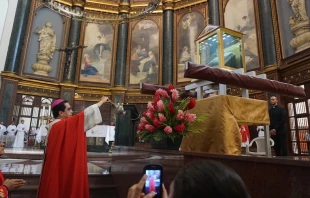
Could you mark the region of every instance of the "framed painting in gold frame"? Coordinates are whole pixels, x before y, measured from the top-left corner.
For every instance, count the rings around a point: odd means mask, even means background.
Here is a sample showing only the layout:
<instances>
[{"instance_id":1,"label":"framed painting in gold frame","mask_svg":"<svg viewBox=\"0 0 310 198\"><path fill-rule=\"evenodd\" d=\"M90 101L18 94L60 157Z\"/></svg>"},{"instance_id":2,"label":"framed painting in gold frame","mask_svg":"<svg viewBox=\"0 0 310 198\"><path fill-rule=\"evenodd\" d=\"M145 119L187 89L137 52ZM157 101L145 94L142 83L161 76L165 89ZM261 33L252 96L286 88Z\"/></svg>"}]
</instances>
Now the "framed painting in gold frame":
<instances>
[{"instance_id":1,"label":"framed painting in gold frame","mask_svg":"<svg viewBox=\"0 0 310 198\"><path fill-rule=\"evenodd\" d=\"M162 16L157 15L147 16L149 18L142 20L129 23L129 33L127 58L127 63L130 67L126 70L127 78L126 83L128 87L135 88L139 88L142 82L154 84L160 84L162 76L161 74L162 60Z\"/></svg>"},{"instance_id":2,"label":"framed painting in gold frame","mask_svg":"<svg viewBox=\"0 0 310 198\"><path fill-rule=\"evenodd\" d=\"M207 12L207 4L203 4L178 11L175 12L175 40L175 44L174 73L174 77L176 84L181 85L186 84L192 80L184 77L185 62L189 61L193 62L197 62L197 54L195 40L201 32L206 24Z\"/></svg>"},{"instance_id":3,"label":"framed painting in gold frame","mask_svg":"<svg viewBox=\"0 0 310 198\"><path fill-rule=\"evenodd\" d=\"M80 66L77 72L79 84L90 85L95 85L100 86L104 84L111 86L114 79L114 71L113 66L115 65L116 39L117 31L116 25L106 24L83 23L83 26L81 32L81 36L80 43L87 47L79 51L79 60L77 64Z\"/></svg>"},{"instance_id":4,"label":"framed painting in gold frame","mask_svg":"<svg viewBox=\"0 0 310 198\"><path fill-rule=\"evenodd\" d=\"M245 58L246 62L246 71L260 70L264 62L263 59L262 46L257 45L261 43L261 37L260 24L259 17L258 4L256 0L225 0L223 3L223 10L224 26L233 30L243 33L244 35Z\"/></svg>"}]
</instances>

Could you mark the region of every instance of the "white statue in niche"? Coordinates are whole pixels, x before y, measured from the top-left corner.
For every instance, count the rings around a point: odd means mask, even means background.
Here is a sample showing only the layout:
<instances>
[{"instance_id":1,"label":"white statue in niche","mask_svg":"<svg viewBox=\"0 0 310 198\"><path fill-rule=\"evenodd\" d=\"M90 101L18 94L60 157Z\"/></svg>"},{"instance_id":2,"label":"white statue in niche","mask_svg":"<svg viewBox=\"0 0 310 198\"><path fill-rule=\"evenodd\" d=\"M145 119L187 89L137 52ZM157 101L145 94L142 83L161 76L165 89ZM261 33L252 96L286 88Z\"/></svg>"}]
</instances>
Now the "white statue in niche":
<instances>
[{"instance_id":1,"label":"white statue in niche","mask_svg":"<svg viewBox=\"0 0 310 198\"><path fill-rule=\"evenodd\" d=\"M36 27L35 33L39 35L38 42L39 40L39 51L37 55L37 63L32 64L32 68L34 69L34 74L42 75L47 76L50 71L52 71L52 67L48 65L49 62L53 57L54 52L56 48L56 36L55 32L52 28L52 24L51 22L47 22L41 29L37 28Z\"/></svg>"},{"instance_id":2,"label":"white statue in niche","mask_svg":"<svg viewBox=\"0 0 310 198\"><path fill-rule=\"evenodd\" d=\"M290 5L292 9L296 16L296 18L290 18L295 20L295 24L297 22L303 21L305 21L309 20L308 16L307 15L305 3L305 0L288 0L288 2Z\"/></svg>"},{"instance_id":3,"label":"white statue in niche","mask_svg":"<svg viewBox=\"0 0 310 198\"><path fill-rule=\"evenodd\" d=\"M290 16L289 23L290 24L292 33L294 33L295 37L290 41L290 45L297 50L295 50L295 53L297 53L304 50L308 48L310 48L310 27L309 18L307 14L305 0L288 0L288 4L290 5L292 9L295 14L295 16Z\"/></svg>"}]
</instances>

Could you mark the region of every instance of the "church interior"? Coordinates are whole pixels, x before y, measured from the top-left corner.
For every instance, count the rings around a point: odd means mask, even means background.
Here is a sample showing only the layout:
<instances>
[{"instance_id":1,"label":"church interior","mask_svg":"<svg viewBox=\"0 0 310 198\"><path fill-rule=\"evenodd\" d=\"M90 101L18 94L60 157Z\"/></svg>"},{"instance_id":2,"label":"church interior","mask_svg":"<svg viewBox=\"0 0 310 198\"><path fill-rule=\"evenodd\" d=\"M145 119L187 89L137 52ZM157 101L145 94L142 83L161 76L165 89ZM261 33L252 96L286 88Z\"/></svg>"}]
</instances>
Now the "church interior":
<instances>
[{"instance_id":1,"label":"church interior","mask_svg":"<svg viewBox=\"0 0 310 198\"><path fill-rule=\"evenodd\" d=\"M56 119L53 110L57 99L63 99L71 105L73 117L107 96L108 100L99 109L102 119L100 123L85 131L89 188L90 197L126 198L129 188L141 179L146 164L161 164L163 168L162 179L168 191L175 176L180 170L195 161L206 160L221 162L234 170L243 180L251 197L291 197L310 197L309 181L310 173L310 130L309 126L310 110L310 2L303 0L89 0L0 0L0 70L1 74L0 101L0 141L5 144L4 154L0 157L0 169L5 179L25 179L25 185L11 192L10 198L30 198L37 197L47 144L47 138L50 130L47 126ZM277 106L285 111L282 135L273 125L271 110ZM279 135L287 153L278 154ZM278 102L272 104L272 97Z\"/></svg>"}]
</instances>

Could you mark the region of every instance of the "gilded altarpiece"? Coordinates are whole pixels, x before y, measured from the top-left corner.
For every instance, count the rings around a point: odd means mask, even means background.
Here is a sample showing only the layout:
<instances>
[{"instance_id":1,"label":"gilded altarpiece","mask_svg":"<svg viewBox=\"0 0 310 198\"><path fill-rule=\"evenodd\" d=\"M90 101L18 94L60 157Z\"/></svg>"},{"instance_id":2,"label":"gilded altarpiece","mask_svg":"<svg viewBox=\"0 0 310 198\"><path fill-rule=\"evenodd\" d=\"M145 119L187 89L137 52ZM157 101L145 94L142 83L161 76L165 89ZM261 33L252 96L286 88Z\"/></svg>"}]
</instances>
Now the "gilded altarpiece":
<instances>
[{"instance_id":1,"label":"gilded altarpiece","mask_svg":"<svg viewBox=\"0 0 310 198\"><path fill-rule=\"evenodd\" d=\"M162 27L162 16L149 16L147 19L130 23L129 37L128 52L128 56L129 70L127 70L127 83L129 87L138 88L142 82L154 84L159 84L161 76L161 73L162 45L161 43L162 39L161 31Z\"/></svg>"},{"instance_id":2,"label":"gilded altarpiece","mask_svg":"<svg viewBox=\"0 0 310 198\"><path fill-rule=\"evenodd\" d=\"M112 66L114 65L115 59L113 55L116 48L115 36L117 31L115 31L116 27L115 25L107 24L102 24L84 23L82 30L81 38L83 45L88 47L83 49L82 53L79 53L80 60L80 69L78 72L79 77L78 78L80 83L85 84L91 83L94 84L106 84L111 85L113 78L114 73Z\"/></svg>"},{"instance_id":3,"label":"gilded altarpiece","mask_svg":"<svg viewBox=\"0 0 310 198\"><path fill-rule=\"evenodd\" d=\"M180 10L181 11L176 11L175 18L175 47L175 63L176 67L175 67L177 83L178 84L189 82L192 79L184 78L184 74L185 62L189 61L193 62L197 62L196 46L195 41L197 37L203 29L206 24L207 20L206 21L207 15L207 9L206 5L201 5L193 8L189 8Z\"/></svg>"}]
</instances>

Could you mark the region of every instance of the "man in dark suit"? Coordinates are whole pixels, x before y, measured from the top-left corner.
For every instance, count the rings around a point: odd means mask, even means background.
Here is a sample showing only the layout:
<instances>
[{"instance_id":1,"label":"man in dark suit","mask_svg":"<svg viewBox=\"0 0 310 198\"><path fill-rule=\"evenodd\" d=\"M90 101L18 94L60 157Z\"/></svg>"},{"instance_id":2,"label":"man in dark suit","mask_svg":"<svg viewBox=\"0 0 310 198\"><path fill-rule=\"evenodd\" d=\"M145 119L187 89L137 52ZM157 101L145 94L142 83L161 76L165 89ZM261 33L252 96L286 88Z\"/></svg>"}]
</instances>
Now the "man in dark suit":
<instances>
[{"instance_id":1,"label":"man in dark suit","mask_svg":"<svg viewBox=\"0 0 310 198\"><path fill-rule=\"evenodd\" d=\"M278 107L278 102L277 97L274 96L270 97L270 102L272 106L269 110L270 124L270 131L271 137L274 141L275 143L274 147L276 155L277 156L286 156L288 155L287 146L287 132L286 127L285 125L287 116L286 113L285 109L279 106Z\"/></svg>"}]
</instances>

